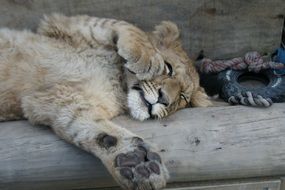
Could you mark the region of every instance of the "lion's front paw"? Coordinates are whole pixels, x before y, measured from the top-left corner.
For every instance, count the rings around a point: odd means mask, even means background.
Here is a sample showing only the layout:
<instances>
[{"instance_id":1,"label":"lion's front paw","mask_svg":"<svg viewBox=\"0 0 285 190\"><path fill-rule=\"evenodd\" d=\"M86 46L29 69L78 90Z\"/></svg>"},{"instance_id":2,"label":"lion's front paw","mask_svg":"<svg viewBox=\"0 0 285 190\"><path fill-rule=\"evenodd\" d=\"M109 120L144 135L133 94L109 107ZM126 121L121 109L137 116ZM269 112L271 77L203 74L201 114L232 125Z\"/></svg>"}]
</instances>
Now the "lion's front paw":
<instances>
[{"instance_id":1,"label":"lion's front paw","mask_svg":"<svg viewBox=\"0 0 285 190\"><path fill-rule=\"evenodd\" d=\"M113 175L117 180L125 189L136 190L141 190L139 189L148 190L152 190L161 189L165 187L168 176L168 172L159 155L159 154L151 150L151 149L143 140L139 139L138 143L128 151L123 153L120 153L115 156L114 163L114 171Z\"/></svg>"},{"instance_id":2,"label":"lion's front paw","mask_svg":"<svg viewBox=\"0 0 285 190\"><path fill-rule=\"evenodd\" d=\"M121 46L118 50L118 54L124 58L128 62L124 65L129 71L135 74L139 80L147 80L151 79L155 76L161 75L164 71L165 67L164 61L161 55L149 44L138 44L134 42L133 44Z\"/></svg>"}]
</instances>

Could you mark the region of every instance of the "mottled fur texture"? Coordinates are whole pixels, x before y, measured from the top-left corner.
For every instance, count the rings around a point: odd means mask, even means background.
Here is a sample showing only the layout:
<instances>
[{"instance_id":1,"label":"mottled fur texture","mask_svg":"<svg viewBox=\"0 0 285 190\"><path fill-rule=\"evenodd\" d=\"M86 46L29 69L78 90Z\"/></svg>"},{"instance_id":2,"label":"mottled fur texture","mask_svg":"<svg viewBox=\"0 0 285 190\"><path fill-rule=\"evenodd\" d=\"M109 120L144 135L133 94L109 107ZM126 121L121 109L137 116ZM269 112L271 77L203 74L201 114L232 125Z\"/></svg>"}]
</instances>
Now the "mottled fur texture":
<instances>
[{"instance_id":1,"label":"mottled fur texture","mask_svg":"<svg viewBox=\"0 0 285 190\"><path fill-rule=\"evenodd\" d=\"M199 85L199 77L190 60L182 49L177 26L170 22L163 22L155 28L153 32L146 33L128 22L85 16L68 17L61 15L55 14L46 17L41 21L37 34L27 31L18 31L7 29L0 29L0 121L14 120L24 118L28 119L31 123L50 126L57 135L71 143L99 157L117 182L125 189L160 189L164 187L168 178L168 172L163 162L153 146L129 131L113 123L111 119L126 112L136 119L143 120L151 118L162 118L180 109L190 105L204 107L211 105L205 92Z\"/></svg>"}]
</instances>

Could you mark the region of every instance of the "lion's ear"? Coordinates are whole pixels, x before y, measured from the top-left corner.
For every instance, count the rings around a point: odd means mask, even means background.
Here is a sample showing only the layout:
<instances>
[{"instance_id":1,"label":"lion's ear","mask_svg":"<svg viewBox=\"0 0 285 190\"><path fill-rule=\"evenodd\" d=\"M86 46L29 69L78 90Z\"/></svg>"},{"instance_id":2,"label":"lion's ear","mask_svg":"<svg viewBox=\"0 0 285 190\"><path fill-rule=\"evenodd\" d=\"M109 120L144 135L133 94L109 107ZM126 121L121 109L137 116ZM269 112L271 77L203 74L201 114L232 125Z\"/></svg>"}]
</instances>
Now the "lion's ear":
<instances>
[{"instance_id":1,"label":"lion's ear","mask_svg":"<svg viewBox=\"0 0 285 190\"><path fill-rule=\"evenodd\" d=\"M153 34L155 38L159 43L160 44L164 46L168 46L172 44L171 43L176 41L179 39L180 33L178 28L176 24L170 21L162 21L159 25L155 26L155 31L154 29Z\"/></svg>"}]
</instances>

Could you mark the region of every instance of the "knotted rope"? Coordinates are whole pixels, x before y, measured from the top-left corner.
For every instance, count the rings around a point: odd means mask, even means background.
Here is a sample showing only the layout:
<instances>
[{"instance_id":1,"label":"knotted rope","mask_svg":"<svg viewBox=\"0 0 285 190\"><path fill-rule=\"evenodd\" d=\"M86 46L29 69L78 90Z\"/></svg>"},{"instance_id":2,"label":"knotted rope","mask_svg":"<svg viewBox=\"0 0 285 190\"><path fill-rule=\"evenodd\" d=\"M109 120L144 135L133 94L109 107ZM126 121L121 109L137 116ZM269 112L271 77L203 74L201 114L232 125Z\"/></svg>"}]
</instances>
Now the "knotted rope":
<instances>
[{"instance_id":1,"label":"knotted rope","mask_svg":"<svg viewBox=\"0 0 285 190\"><path fill-rule=\"evenodd\" d=\"M240 57L235 58L228 60L218 60L214 61L210 59L206 58L203 58L198 66L201 72L204 73L215 73L228 69L238 70L242 70L247 68L249 71L258 73L260 70L272 68L270 69L284 69L285 65L282 63L275 62L271 61L264 61L262 57L258 52L254 51L253 52L249 52L245 54L244 58Z\"/></svg>"},{"instance_id":2,"label":"knotted rope","mask_svg":"<svg viewBox=\"0 0 285 190\"><path fill-rule=\"evenodd\" d=\"M232 104L240 104L249 106L264 107L270 107L273 103L273 101L269 98L265 98L259 95L256 95L251 92L247 91L249 92L242 92L237 94L237 95L229 97L228 100L229 103Z\"/></svg>"}]
</instances>

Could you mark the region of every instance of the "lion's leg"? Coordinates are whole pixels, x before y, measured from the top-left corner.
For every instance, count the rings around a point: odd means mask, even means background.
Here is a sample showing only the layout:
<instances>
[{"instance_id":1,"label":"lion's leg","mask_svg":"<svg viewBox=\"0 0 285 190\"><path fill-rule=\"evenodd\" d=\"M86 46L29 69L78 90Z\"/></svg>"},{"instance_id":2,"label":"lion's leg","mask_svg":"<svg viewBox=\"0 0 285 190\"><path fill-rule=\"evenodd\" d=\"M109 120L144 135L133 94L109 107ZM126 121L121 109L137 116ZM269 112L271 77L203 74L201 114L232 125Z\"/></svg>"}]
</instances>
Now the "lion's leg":
<instances>
[{"instance_id":1,"label":"lion's leg","mask_svg":"<svg viewBox=\"0 0 285 190\"><path fill-rule=\"evenodd\" d=\"M212 103L202 87L199 87L197 91L194 92L192 96L191 101L190 101L192 106L195 107L207 107L212 106Z\"/></svg>"},{"instance_id":2,"label":"lion's leg","mask_svg":"<svg viewBox=\"0 0 285 190\"><path fill-rule=\"evenodd\" d=\"M12 90L12 86L9 85L8 82L4 81L0 81L0 122L6 121L10 121L19 120L23 119L23 116L21 107L20 102L17 97L15 93ZM0 78L1 80L1 76ZM7 87L8 85L8 89Z\"/></svg>"},{"instance_id":3,"label":"lion's leg","mask_svg":"<svg viewBox=\"0 0 285 190\"><path fill-rule=\"evenodd\" d=\"M86 101L80 98L82 94L76 94L82 92L73 92L72 98L65 96L62 91L58 92L40 92L29 96L23 97L23 108L25 115L32 123L36 123L50 125L57 135L71 143L99 157L103 163L118 183L125 189L143 189L147 190L156 189L160 189L166 185L166 181L168 177L168 172L159 155L155 152L153 148L141 138L127 130L121 127L116 125L110 121L102 119L98 114L98 110Z\"/></svg>"},{"instance_id":4,"label":"lion's leg","mask_svg":"<svg viewBox=\"0 0 285 190\"><path fill-rule=\"evenodd\" d=\"M40 34L65 41L76 48L83 46L82 49L91 48L96 48L104 46L107 47L112 48L117 51L119 55L127 61L125 66L132 72L136 74L139 79L149 79L156 75L162 74L165 68L164 61L162 57L153 46L144 32L135 26L127 22L110 19L101 18L85 16L68 17L56 14L47 17L41 21L38 31Z\"/></svg>"},{"instance_id":5,"label":"lion's leg","mask_svg":"<svg viewBox=\"0 0 285 190\"><path fill-rule=\"evenodd\" d=\"M21 113L22 112L16 113L12 111L10 112L9 110L8 113L5 109L5 111L0 110L0 122L9 121L13 121L20 120L24 119L24 118Z\"/></svg>"}]
</instances>

